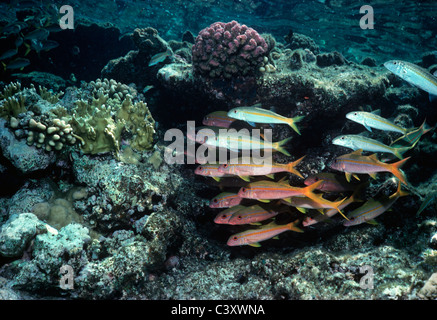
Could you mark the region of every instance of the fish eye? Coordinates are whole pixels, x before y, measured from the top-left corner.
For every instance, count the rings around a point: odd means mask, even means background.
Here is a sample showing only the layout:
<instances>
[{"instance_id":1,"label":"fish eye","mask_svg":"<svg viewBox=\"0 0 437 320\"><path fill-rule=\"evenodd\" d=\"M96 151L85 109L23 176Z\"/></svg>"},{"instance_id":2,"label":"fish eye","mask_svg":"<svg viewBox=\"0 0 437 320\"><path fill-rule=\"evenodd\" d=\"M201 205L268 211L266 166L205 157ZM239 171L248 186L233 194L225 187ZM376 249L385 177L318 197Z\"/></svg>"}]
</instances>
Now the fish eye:
<instances>
[{"instance_id":1,"label":"fish eye","mask_svg":"<svg viewBox=\"0 0 437 320\"><path fill-rule=\"evenodd\" d=\"M201 167L199 167L198 170L203 170L203 168Z\"/></svg>"},{"instance_id":2,"label":"fish eye","mask_svg":"<svg viewBox=\"0 0 437 320\"><path fill-rule=\"evenodd\" d=\"M223 167L226 168L228 167L228 164L224 164Z\"/></svg>"},{"instance_id":3,"label":"fish eye","mask_svg":"<svg viewBox=\"0 0 437 320\"><path fill-rule=\"evenodd\" d=\"M238 240L238 237L235 236L231 239L235 241Z\"/></svg>"},{"instance_id":4,"label":"fish eye","mask_svg":"<svg viewBox=\"0 0 437 320\"><path fill-rule=\"evenodd\" d=\"M228 218L227 217L226 213L225 215L224 213L221 218L224 219Z\"/></svg>"},{"instance_id":5,"label":"fish eye","mask_svg":"<svg viewBox=\"0 0 437 320\"><path fill-rule=\"evenodd\" d=\"M217 203L218 201L218 199L213 199L213 203Z\"/></svg>"},{"instance_id":6,"label":"fish eye","mask_svg":"<svg viewBox=\"0 0 437 320\"><path fill-rule=\"evenodd\" d=\"M343 140L346 138L342 137L340 138Z\"/></svg>"},{"instance_id":7,"label":"fish eye","mask_svg":"<svg viewBox=\"0 0 437 320\"><path fill-rule=\"evenodd\" d=\"M240 215L236 217L238 218L236 219L241 220L242 218L242 216Z\"/></svg>"},{"instance_id":8,"label":"fish eye","mask_svg":"<svg viewBox=\"0 0 437 320\"><path fill-rule=\"evenodd\" d=\"M317 181L320 179L317 177L315 177L314 180Z\"/></svg>"},{"instance_id":9,"label":"fish eye","mask_svg":"<svg viewBox=\"0 0 437 320\"><path fill-rule=\"evenodd\" d=\"M357 115L357 112L355 112L354 115Z\"/></svg>"},{"instance_id":10,"label":"fish eye","mask_svg":"<svg viewBox=\"0 0 437 320\"><path fill-rule=\"evenodd\" d=\"M237 113L237 110L234 110L234 113Z\"/></svg>"},{"instance_id":11,"label":"fish eye","mask_svg":"<svg viewBox=\"0 0 437 320\"><path fill-rule=\"evenodd\" d=\"M392 63L395 65L398 63L395 61Z\"/></svg>"},{"instance_id":12,"label":"fish eye","mask_svg":"<svg viewBox=\"0 0 437 320\"><path fill-rule=\"evenodd\" d=\"M241 190L243 191L241 192L246 192L246 188L243 187Z\"/></svg>"}]
</instances>

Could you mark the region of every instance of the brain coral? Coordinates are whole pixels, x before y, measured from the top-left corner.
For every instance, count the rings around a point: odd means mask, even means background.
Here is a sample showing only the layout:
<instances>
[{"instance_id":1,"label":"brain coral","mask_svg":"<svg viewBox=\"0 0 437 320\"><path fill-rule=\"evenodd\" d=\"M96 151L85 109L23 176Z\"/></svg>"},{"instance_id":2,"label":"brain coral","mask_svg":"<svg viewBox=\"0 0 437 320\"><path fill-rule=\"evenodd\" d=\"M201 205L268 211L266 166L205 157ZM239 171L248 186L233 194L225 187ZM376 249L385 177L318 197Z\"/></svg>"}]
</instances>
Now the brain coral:
<instances>
[{"instance_id":1,"label":"brain coral","mask_svg":"<svg viewBox=\"0 0 437 320\"><path fill-rule=\"evenodd\" d=\"M192 56L194 71L199 74L209 77L214 78L218 77L231 78L238 75L246 76L255 74L268 52L268 46L265 40L253 29L245 25L241 25L235 21L228 22L230 23L217 22L200 31L192 48Z\"/></svg>"}]
</instances>

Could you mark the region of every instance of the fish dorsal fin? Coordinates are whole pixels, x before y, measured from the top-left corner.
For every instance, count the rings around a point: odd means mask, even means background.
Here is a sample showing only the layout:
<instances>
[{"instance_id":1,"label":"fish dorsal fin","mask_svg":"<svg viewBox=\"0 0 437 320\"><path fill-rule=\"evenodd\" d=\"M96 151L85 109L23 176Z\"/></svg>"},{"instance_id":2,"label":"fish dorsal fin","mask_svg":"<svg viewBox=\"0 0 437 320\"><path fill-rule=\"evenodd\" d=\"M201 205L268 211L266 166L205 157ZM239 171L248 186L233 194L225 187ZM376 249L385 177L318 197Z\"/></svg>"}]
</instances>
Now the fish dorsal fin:
<instances>
[{"instance_id":1,"label":"fish dorsal fin","mask_svg":"<svg viewBox=\"0 0 437 320\"><path fill-rule=\"evenodd\" d=\"M380 109L376 109L376 110L370 112L373 114L380 116L381 114L381 110Z\"/></svg>"},{"instance_id":2,"label":"fish dorsal fin","mask_svg":"<svg viewBox=\"0 0 437 320\"><path fill-rule=\"evenodd\" d=\"M286 184L284 183L288 184L288 181L285 180L287 180L287 176L284 176L284 177L280 179L277 183L280 184Z\"/></svg>"},{"instance_id":3,"label":"fish dorsal fin","mask_svg":"<svg viewBox=\"0 0 437 320\"><path fill-rule=\"evenodd\" d=\"M361 155L363 151L363 149L359 149L354 151L350 154L358 155Z\"/></svg>"},{"instance_id":4,"label":"fish dorsal fin","mask_svg":"<svg viewBox=\"0 0 437 320\"><path fill-rule=\"evenodd\" d=\"M375 153L371 155L370 154L369 159L376 161L380 161L379 160L377 157L376 153Z\"/></svg>"}]
</instances>

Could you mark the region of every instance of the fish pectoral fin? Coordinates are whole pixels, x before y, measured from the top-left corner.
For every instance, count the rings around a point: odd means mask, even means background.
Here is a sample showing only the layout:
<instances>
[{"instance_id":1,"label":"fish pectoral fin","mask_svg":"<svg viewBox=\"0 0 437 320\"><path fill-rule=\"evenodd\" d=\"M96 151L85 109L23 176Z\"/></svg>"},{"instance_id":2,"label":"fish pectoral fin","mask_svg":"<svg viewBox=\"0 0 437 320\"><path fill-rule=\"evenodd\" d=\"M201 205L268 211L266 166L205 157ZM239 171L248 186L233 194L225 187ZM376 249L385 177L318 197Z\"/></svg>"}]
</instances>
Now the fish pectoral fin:
<instances>
[{"instance_id":1,"label":"fish pectoral fin","mask_svg":"<svg viewBox=\"0 0 437 320\"><path fill-rule=\"evenodd\" d=\"M376 225L374 226L378 225L378 222L377 222L373 219L366 222L367 223L372 225Z\"/></svg>"},{"instance_id":2,"label":"fish pectoral fin","mask_svg":"<svg viewBox=\"0 0 437 320\"><path fill-rule=\"evenodd\" d=\"M351 173L345 172L345 177L348 183L349 182L351 181Z\"/></svg>"},{"instance_id":3,"label":"fish pectoral fin","mask_svg":"<svg viewBox=\"0 0 437 320\"><path fill-rule=\"evenodd\" d=\"M250 177L248 176L239 176L241 179L247 182L250 182Z\"/></svg>"},{"instance_id":4,"label":"fish pectoral fin","mask_svg":"<svg viewBox=\"0 0 437 320\"><path fill-rule=\"evenodd\" d=\"M247 121L249 125L252 125L250 126L255 127L256 126L254 122L248 121Z\"/></svg>"},{"instance_id":5,"label":"fish pectoral fin","mask_svg":"<svg viewBox=\"0 0 437 320\"><path fill-rule=\"evenodd\" d=\"M369 173L369 175L371 178L376 180L376 178L377 174L375 173Z\"/></svg>"},{"instance_id":6,"label":"fish pectoral fin","mask_svg":"<svg viewBox=\"0 0 437 320\"><path fill-rule=\"evenodd\" d=\"M271 239L279 240L279 236L275 236Z\"/></svg>"},{"instance_id":7,"label":"fish pectoral fin","mask_svg":"<svg viewBox=\"0 0 437 320\"><path fill-rule=\"evenodd\" d=\"M360 181L360 177L359 179L358 175L354 174L352 176L356 179Z\"/></svg>"},{"instance_id":8,"label":"fish pectoral fin","mask_svg":"<svg viewBox=\"0 0 437 320\"><path fill-rule=\"evenodd\" d=\"M257 242L253 243L248 244L253 247L261 247L261 245Z\"/></svg>"},{"instance_id":9,"label":"fish pectoral fin","mask_svg":"<svg viewBox=\"0 0 437 320\"><path fill-rule=\"evenodd\" d=\"M364 124L365 128L370 132L372 132L371 126L370 128L367 124Z\"/></svg>"},{"instance_id":10,"label":"fish pectoral fin","mask_svg":"<svg viewBox=\"0 0 437 320\"><path fill-rule=\"evenodd\" d=\"M263 199L256 199L259 201L265 203L270 203L271 200Z\"/></svg>"},{"instance_id":11,"label":"fish pectoral fin","mask_svg":"<svg viewBox=\"0 0 437 320\"><path fill-rule=\"evenodd\" d=\"M274 174L269 174L265 176L269 177L267 178L274 179Z\"/></svg>"},{"instance_id":12,"label":"fish pectoral fin","mask_svg":"<svg viewBox=\"0 0 437 320\"><path fill-rule=\"evenodd\" d=\"M215 181L220 182L220 178L218 177L212 177Z\"/></svg>"},{"instance_id":13,"label":"fish pectoral fin","mask_svg":"<svg viewBox=\"0 0 437 320\"><path fill-rule=\"evenodd\" d=\"M259 222L258 222L254 222L249 224L251 225L258 226L263 224Z\"/></svg>"},{"instance_id":14,"label":"fish pectoral fin","mask_svg":"<svg viewBox=\"0 0 437 320\"><path fill-rule=\"evenodd\" d=\"M302 207L296 207L297 210L305 214L307 211L307 209Z\"/></svg>"},{"instance_id":15,"label":"fish pectoral fin","mask_svg":"<svg viewBox=\"0 0 437 320\"><path fill-rule=\"evenodd\" d=\"M323 208L319 208L315 210L317 210L317 211L323 215L324 215L324 209Z\"/></svg>"},{"instance_id":16,"label":"fish pectoral fin","mask_svg":"<svg viewBox=\"0 0 437 320\"><path fill-rule=\"evenodd\" d=\"M429 101L432 102L437 101L437 96L435 95L429 94Z\"/></svg>"}]
</instances>

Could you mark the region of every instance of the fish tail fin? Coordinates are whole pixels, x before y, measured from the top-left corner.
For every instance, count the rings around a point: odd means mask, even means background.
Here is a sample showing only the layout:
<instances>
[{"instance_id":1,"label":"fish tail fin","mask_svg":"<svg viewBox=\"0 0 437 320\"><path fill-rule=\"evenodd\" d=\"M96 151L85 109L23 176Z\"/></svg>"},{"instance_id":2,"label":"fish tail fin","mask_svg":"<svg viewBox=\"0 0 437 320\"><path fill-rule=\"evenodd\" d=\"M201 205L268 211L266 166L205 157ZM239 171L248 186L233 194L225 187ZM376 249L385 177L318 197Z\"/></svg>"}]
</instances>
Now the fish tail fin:
<instances>
[{"instance_id":1,"label":"fish tail fin","mask_svg":"<svg viewBox=\"0 0 437 320\"><path fill-rule=\"evenodd\" d=\"M6 69L7 65L3 62L1 62L1 63L3 67L4 71L6 71Z\"/></svg>"},{"instance_id":2,"label":"fish tail fin","mask_svg":"<svg viewBox=\"0 0 437 320\"><path fill-rule=\"evenodd\" d=\"M292 139L292 137L289 137L273 144L273 148L278 151L284 154L284 155L291 156L291 154L282 146Z\"/></svg>"},{"instance_id":3,"label":"fish tail fin","mask_svg":"<svg viewBox=\"0 0 437 320\"><path fill-rule=\"evenodd\" d=\"M398 185L397 190L394 194L390 196L390 198L397 197L401 197L410 195L409 193L401 189L401 181L399 181Z\"/></svg>"},{"instance_id":4,"label":"fish tail fin","mask_svg":"<svg viewBox=\"0 0 437 320\"><path fill-rule=\"evenodd\" d=\"M404 174L400 171L400 169L410 157L405 158L395 163L389 165L390 171L396 177L403 183L406 185L407 185L406 178Z\"/></svg>"},{"instance_id":5,"label":"fish tail fin","mask_svg":"<svg viewBox=\"0 0 437 320\"><path fill-rule=\"evenodd\" d=\"M296 117L287 119L287 123L294 131L300 135L302 134L300 132L296 125L296 123L301 121L304 117L305 116L298 116Z\"/></svg>"},{"instance_id":6,"label":"fish tail fin","mask_svg":"<svg viewBox=\"0 0 437 320\"><path fill-rule=\"evenodd\" d=\"M302 174L297 170L293 168L295 167L306 157L304 156L299 159L293 162L291 162L286 165L287 167L287 171L300 177L301 178L303 178Z\"/></svg>"},{"instance_id":7,"label":"fish tail fin","mask_svg":"<svg viewBox=\"0 0 437 320\"><path fill-rule=\"evenodd\" d=\"M313 192L315 190L323 183L323 180L319 180L319 181L308 186L304 188L303 189L303 194L308 197L310 198L316 196Z\"/></svg>"},{"instance_id":8,"label":"fish tail fin","mask_svg":"<svg viewBox=\"0 0 437 320\"><path fill-rule=\"evenodd\" d=\"M403 155L402 154L406 152L415 146L415 144L412 144L414 145L408 147L404 147L394 148L394 155L398 158L402 160L403 159Z\"/></svg>"},{"instance_id":9,"label":"fish tail fin","mask_svg":"<svg viewBox=\"0 0 437 320\"><path fill-rule=\"evenodd\" d=\"M299 224L299 220L295 220L294 222L290 222L287 226L289 230L301 233L305 232L304 231L296 226Z\"/></svg>"}]
</instances>

